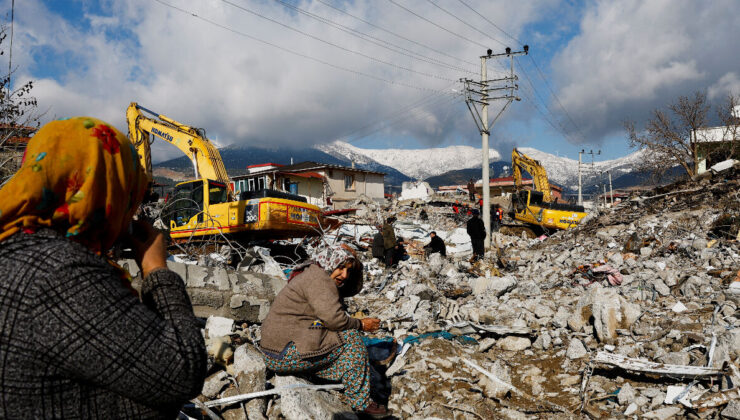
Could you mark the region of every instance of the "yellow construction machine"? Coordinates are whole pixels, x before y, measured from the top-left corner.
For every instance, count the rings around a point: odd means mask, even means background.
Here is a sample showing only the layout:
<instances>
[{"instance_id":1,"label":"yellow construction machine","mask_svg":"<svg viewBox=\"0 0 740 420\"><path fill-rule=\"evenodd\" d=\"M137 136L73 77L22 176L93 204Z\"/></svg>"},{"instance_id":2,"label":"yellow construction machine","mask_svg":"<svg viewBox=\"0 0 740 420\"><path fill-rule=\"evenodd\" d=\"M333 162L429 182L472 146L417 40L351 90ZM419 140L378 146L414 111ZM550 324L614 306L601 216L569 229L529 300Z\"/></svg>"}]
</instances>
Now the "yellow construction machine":
<instances>
[{"instance_id":1,"label":"yellow construction machine","mask_svg":"<svg viewBox=\"0 0 740 420\"><path fill-rule=\"evenodd\" d=\"M516 191L512 201L514 209L514 218L518 220L537 227L541 230L548 229L568 229L578 224L586 215L583 207L565 203L559 203L552 199L551 189L545 168L536 160L531 158L514 148L512 152L512 165ZM522 180L522 170L532 175L532 189L525 189Z\"/></svg>"},{"instance_id":2,"label":"yellow construction machine","mask_svg":"<svg viewBox=\"0 0 740 420\"><path fill-rule=\"evenodd\" d=\"M319 235L321 212L317 206L308 203L301 197L270 190L266 191L265 197L243 200L234 197L230 181L219 152L207 138L204 130L188 126L143 107L134 102L127 108L127 119L130 139L136 148L142 165L145 169L151 183L153 177L150 146L155 138L159 138L175 146L188 156L192 162L195 174L195 180L178 183L169 197L162 220L169 224L171 238L176 239L209 238L219 234L232 238L249 240L268 239L279 239ZM152 117L145 116L143 112L149 113Z\"/></svg>"}]
</instances>

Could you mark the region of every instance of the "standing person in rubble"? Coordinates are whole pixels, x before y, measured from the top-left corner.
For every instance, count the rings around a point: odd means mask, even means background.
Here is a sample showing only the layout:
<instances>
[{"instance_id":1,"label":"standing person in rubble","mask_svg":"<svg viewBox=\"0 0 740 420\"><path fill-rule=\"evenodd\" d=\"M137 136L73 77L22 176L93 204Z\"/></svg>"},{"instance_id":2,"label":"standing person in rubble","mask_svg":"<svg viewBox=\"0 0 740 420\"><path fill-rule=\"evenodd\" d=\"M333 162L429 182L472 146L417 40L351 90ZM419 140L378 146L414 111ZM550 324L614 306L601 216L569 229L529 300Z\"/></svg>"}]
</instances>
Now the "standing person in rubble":
<instances>
[{"instance_id":1,"label":"standing person in rubble","mask_svg":"<svg viewBox=\"0 0 740 420\"><path fill-rule=\"evenodd\" d=\"M499 205L495 205L493 209L493 214L491 220L492 221L491 230L495 232L499 230L500 223L501 219L502 211Z\"/></svg>"},{"instance_id":2,"label":"standing person in rubble","mask_svg":"<svg viewBox=\"0 0 740 420\"><path fill-rule=\"evenodd\" d=\"M385 264L388 267L394 266L397 262L394 257L398 246L393 226L392 224L396 221L395 217L391 216L386 219L386 221L382 227L382 233L384 246Z\"/></svg>"},{"instance_id":3,"label":"standing person in rubble","mask_svg":"<svg viewBox=\"0 0 740 420\"><path fill-rule=\"evenodd\" d=\"M298 373L310 373L327 380L343 381L344 387L344 396L354 410L373 416L388 416L388 410L370 399L370 375L367 349L361 338L359 331L376 331L381 320L374 318L355 319L347 315L340 299L358 294L362 287L362 265L345 243L319 249L302 271L290 280L273 301L269 312L262 325L260 346L267 368L277 373L291 374Z\"/></svg>"},{"instance_id":4,"label":"standing person in rubble","mask_svg":"<svg viewBox=\"0 0 740 420\"><path fill-rule=\"evenodd\" d=\"M467 187L469 194L469 198L472 203L476 202L475 201L475 180L471 178L468 183Z\"/></svg>"},{"instance_id":5,"label":"standing person in rubble","mask_svg":"<svg viewBox=\"0 0 740 420\"><path fill-rule=\"evenodd\" d=\"M473 210L471 219L467 223L467 232L471 239L473 254L472 260L474 261L484 257L484 241L486 234L485 227L483 221L479 218L479 214L478 210Z\"/></svg>"},{"instance_id":6,"label":"standing person in rubble","mask_svg":"<svg viewBox=\"0 0 740 420\"><path fill-rule=\"evenodd\" d=\"M183 404L200 393L206 372L206 347L181 277L167 268L165 238L145 222L130 223L145 194L147 180L131 142L115 128L95 118L79 117L47 123L28 142L24 162L13 178L0 191L0 361L0 418L175 418ZM131 287L129 274L105 256L109 249L118 240L127 240L142 274L141 299Z\"/></svg>"},{"instance_id":7,"label":"standing person in rubble","mask_svg":"<svg viewBox=\"0 0 740 420\"><path fill-rule=\"evenodd\" d=\"M431 239L429 244L424 247L425 253L427 256L433 253L440 253L442 257L446 257L446 246L443 240L437 235L435 231L432 231L429 235Z\"/></svg>"}]
</instances>

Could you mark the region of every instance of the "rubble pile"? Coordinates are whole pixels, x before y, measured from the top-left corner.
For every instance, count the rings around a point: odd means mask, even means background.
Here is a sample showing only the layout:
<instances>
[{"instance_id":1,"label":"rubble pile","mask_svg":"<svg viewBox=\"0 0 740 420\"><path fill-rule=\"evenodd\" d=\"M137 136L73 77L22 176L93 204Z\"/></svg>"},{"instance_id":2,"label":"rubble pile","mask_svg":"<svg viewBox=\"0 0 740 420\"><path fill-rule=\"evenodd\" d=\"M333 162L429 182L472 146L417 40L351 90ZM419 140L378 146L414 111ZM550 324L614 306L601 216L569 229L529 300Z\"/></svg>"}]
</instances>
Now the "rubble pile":
<instances>
[{"instance_id":1,"label":"rubble pile","mask_svg":"<svg viewBox=\"0 0 740 420\"><path fill-rule=\"evenodd\" d=\"M349 314L381 318L381 329L375 337L397 342L398 354L384 366L393 386L388 406L398 418L480 419L587 418L740 418L740 236L740 168L737 164L701 179L670 185L624 202L587 219L580 227L534 240L493 232L491 247L483 260L470 262L471 248L463 218L435 202L395 201L382 208L374 203L353 203L359 210L323 239L350 241L361 253L366 272L363 292L346 300ZM173 264L186 281L194 305L211 308L204 332L213 366L194 411L230 419L355 418L349 407L339 399L340 391L313 387L338 387L306 378L276 376L266 371L255 343L259 338L259 324L286 278L279 272L242 267L240 271ZM380 221L391 215L397 216L396 235L405 239L411 258L390 269L371 257L368 247ZM433 230L447 243L448 257L422 252ZM273 394L225 403L218 400L261 391ZM218 309L203 304L206 294L222 303ZM422 209L429 215L427 221L418 218Z\"/></svg>"}]
</instances>

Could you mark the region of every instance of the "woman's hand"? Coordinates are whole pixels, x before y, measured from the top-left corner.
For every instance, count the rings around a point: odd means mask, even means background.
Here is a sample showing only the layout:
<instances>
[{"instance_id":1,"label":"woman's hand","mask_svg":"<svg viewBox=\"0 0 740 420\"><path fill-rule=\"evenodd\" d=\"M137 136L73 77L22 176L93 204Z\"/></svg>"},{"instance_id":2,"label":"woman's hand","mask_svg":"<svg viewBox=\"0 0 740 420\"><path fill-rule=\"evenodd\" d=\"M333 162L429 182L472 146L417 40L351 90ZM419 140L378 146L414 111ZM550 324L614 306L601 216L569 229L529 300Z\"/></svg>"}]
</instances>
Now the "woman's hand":
<instances>
[{"instance_id":1,"label":"woman's hand","mask_svg":"<svg viewBox=\"0 0 740 420\"><path fill-rule=\"evenodd\" d=\"M380 324L380 319L376 318L365 318L361 319L362 326L362 330L368 332L376 331L379 328Z\"/></svg>"},{"instance_id":2,"label":"woman's hand","mask_svg":"<svg viewBox=\"0 0 740 420\"><path fill-rule=\"evenodd\" d=\"M148 274L157 269L162 268L167 268L166 261L167 256L165 239L162 233L154 229L150 223L139 220L140 221L133 221L133 231L129 238L135 254L136 261L142 272L142 278L146 278Z\"/></svg>"}]
</instances>

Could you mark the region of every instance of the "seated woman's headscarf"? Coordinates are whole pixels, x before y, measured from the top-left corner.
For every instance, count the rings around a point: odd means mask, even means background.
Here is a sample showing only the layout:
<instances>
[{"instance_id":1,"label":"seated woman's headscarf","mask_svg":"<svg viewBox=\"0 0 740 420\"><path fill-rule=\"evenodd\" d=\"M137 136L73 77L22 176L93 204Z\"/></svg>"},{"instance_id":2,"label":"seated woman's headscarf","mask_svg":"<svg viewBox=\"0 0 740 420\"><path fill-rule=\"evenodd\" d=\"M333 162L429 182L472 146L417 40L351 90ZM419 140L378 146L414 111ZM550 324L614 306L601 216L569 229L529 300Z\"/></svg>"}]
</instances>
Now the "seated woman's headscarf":
<instances>
[{"instance_id":1,"label":"seated woman's headscarf","mask_svg":"<svg viewBox=\"0 0 740 420\"><path fill-rule=\"evenodd\" d=\"M289 281L311 264L316 264L329 274L349 261L354 262L349 272L349 276L338 290L340 296L344 298L354 296L362 290L363 286L363 264L360 262L355 253L346 243L339 243L334 245L325 245L317 248L311 256L309 261L295 267Z\"/></svg>"},{"instance_id":2,"label":"seated woman's headscarf","mask_svg":"<svg viewBox=\"0 0 740 420\"><path fill-rule=\"evenodd\" d=\"M108 250L122 231L126 229L143 198L147 185L147 179L140 165L136 150L126 137L116 129L102 121L88 117L77 117L51 122L43 126L29 141L21 168L0 191L0 242L20 231L33 232L42 227L49 227L82 244L99 254Z\"/></svg>"}]
</instances>

